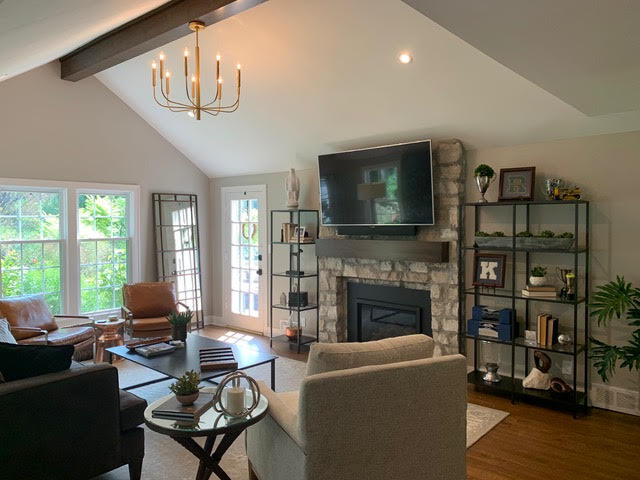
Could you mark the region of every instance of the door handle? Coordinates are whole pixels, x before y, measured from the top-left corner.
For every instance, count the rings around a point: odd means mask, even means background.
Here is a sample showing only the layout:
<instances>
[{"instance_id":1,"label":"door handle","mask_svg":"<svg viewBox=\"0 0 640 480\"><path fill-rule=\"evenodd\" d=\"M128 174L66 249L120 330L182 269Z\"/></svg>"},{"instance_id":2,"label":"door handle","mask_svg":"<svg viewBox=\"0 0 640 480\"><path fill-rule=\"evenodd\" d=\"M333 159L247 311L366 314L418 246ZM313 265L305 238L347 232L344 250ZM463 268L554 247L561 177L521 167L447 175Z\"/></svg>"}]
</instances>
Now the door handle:
<instances>
[{"instance_id":1,"label":"door handle","mask_svg":"<svg viewBox=\"0 0 640 480\"><path fill-rule=\"evenodd\" d=\"M262 268L260 268L256 271L257 275L261 276L263 273L263 272Z\"/></svg>"}]
</instances>

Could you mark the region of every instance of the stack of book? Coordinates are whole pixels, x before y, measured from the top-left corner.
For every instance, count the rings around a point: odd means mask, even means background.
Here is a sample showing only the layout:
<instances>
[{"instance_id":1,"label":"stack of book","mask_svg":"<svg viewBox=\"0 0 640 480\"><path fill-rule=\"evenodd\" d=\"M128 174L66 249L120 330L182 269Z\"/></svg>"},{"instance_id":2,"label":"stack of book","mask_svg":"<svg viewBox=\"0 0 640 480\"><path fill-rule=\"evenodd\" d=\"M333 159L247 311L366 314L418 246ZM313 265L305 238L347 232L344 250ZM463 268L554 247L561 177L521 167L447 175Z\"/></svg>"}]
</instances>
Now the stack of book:
<instances>
[{"instance_id":1,"label":"stack of book","mask_svg":"<svg viewBox=\"0 0 640 480\"><path fill-rule=\"evenodd\" d=\"M522 291L522 295L526 297L537 298L555 298L557 295L556 287L552 286L535 286L527 285Z\"/></svg>"},{"instance_id":2,"label":"stack of book","mask_svg":"<svg viewBox=\"0 0 640 480\"><path fill-rule=\"evenodd\" d=\"M550 347L557 342L558 332L558 319L553 317L549 314L542 314L537 316L537 343L540 345Z\"/></svg>"},{"instance_id":3,"label":"stack of book","mask_svg":"<svg viewBox=\"0 0 640 480\"><path fill-rule=\"evenodd\" d=\"M184 406L173 396L152 411L152 417L173 420L178 420L188 422L194 422L198 420L200 416L212 406L214 394L210 393L201 392L192 405Z\"/></svg>"}]
</instances>

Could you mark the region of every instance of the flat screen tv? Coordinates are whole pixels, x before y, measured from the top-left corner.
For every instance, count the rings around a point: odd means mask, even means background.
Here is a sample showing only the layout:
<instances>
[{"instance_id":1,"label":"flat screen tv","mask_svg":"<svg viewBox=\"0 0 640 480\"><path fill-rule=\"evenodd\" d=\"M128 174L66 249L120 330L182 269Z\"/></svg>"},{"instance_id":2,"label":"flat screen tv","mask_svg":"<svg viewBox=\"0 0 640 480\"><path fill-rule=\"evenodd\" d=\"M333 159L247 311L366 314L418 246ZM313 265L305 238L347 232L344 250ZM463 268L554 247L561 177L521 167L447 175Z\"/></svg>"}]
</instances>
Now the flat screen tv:
<instances>
[{"instance_id":1,"label":"flat screen tv","mask_svg":"<svg viewBox=\"0 0 640 480\"><path fill-rule=\"evenodd\" d=\"M434 225L431 140L429 140L321 155L318 158L322 223L331 226L351 226Z\"/></svg>"}]
</instances>

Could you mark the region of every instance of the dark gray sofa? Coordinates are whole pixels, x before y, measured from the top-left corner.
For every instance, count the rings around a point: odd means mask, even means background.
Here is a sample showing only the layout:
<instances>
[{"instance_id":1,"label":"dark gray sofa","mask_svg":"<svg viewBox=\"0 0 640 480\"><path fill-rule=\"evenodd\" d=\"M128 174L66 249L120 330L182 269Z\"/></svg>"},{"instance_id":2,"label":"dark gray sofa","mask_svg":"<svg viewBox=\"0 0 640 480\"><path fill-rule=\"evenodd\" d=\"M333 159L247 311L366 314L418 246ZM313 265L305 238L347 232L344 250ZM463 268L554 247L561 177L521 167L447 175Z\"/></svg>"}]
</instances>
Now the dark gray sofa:
<instances>
[{"instance_id":1,"label":"dark gray sofa","mask_svg":"<svg viewBox=\"0 0 640 480\"><path fill-rule=\"evenodd\" d=\"M125 465L129 466L130 479L140 480L144 448L144 432L141 427L146 401L118 388L118 373L115 367L105 364L86 366L74 363L69 370L0 384L0 479L87 479Z\"/></svg>"}]
</instances>

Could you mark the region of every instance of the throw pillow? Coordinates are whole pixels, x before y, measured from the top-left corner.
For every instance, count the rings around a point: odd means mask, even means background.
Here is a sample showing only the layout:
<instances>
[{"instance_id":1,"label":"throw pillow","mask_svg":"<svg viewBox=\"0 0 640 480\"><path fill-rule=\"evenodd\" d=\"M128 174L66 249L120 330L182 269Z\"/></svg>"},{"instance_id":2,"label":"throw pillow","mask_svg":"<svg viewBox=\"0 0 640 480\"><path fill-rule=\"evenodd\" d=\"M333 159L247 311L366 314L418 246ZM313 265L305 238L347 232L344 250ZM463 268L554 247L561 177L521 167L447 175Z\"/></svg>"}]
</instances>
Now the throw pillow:
<instances>
[{"instance_id":1,"label":"throw pillow","mask_svg":"<svg viewBox=\"0 0 640 480\"><path fill-rule=\"evenodd\" d=\"M0 318L0 342L4 343L15 344L17 343L15 339L10 330L9 324L6 318Z\"/></svg>"},{"instance_id":2,"label":"throw pillow","mask_svg":"<svg viewBox=\"0 0 640 480\"><path fill-rule=\"evenodd\" d=\"M72 345L55 346L39 345L21 345L6 343L0 343L0 365L2 365L2 372L5 382L32 377L44 374L57 372L69 369L74 349Z\"/></svg>"}]
</instances>

